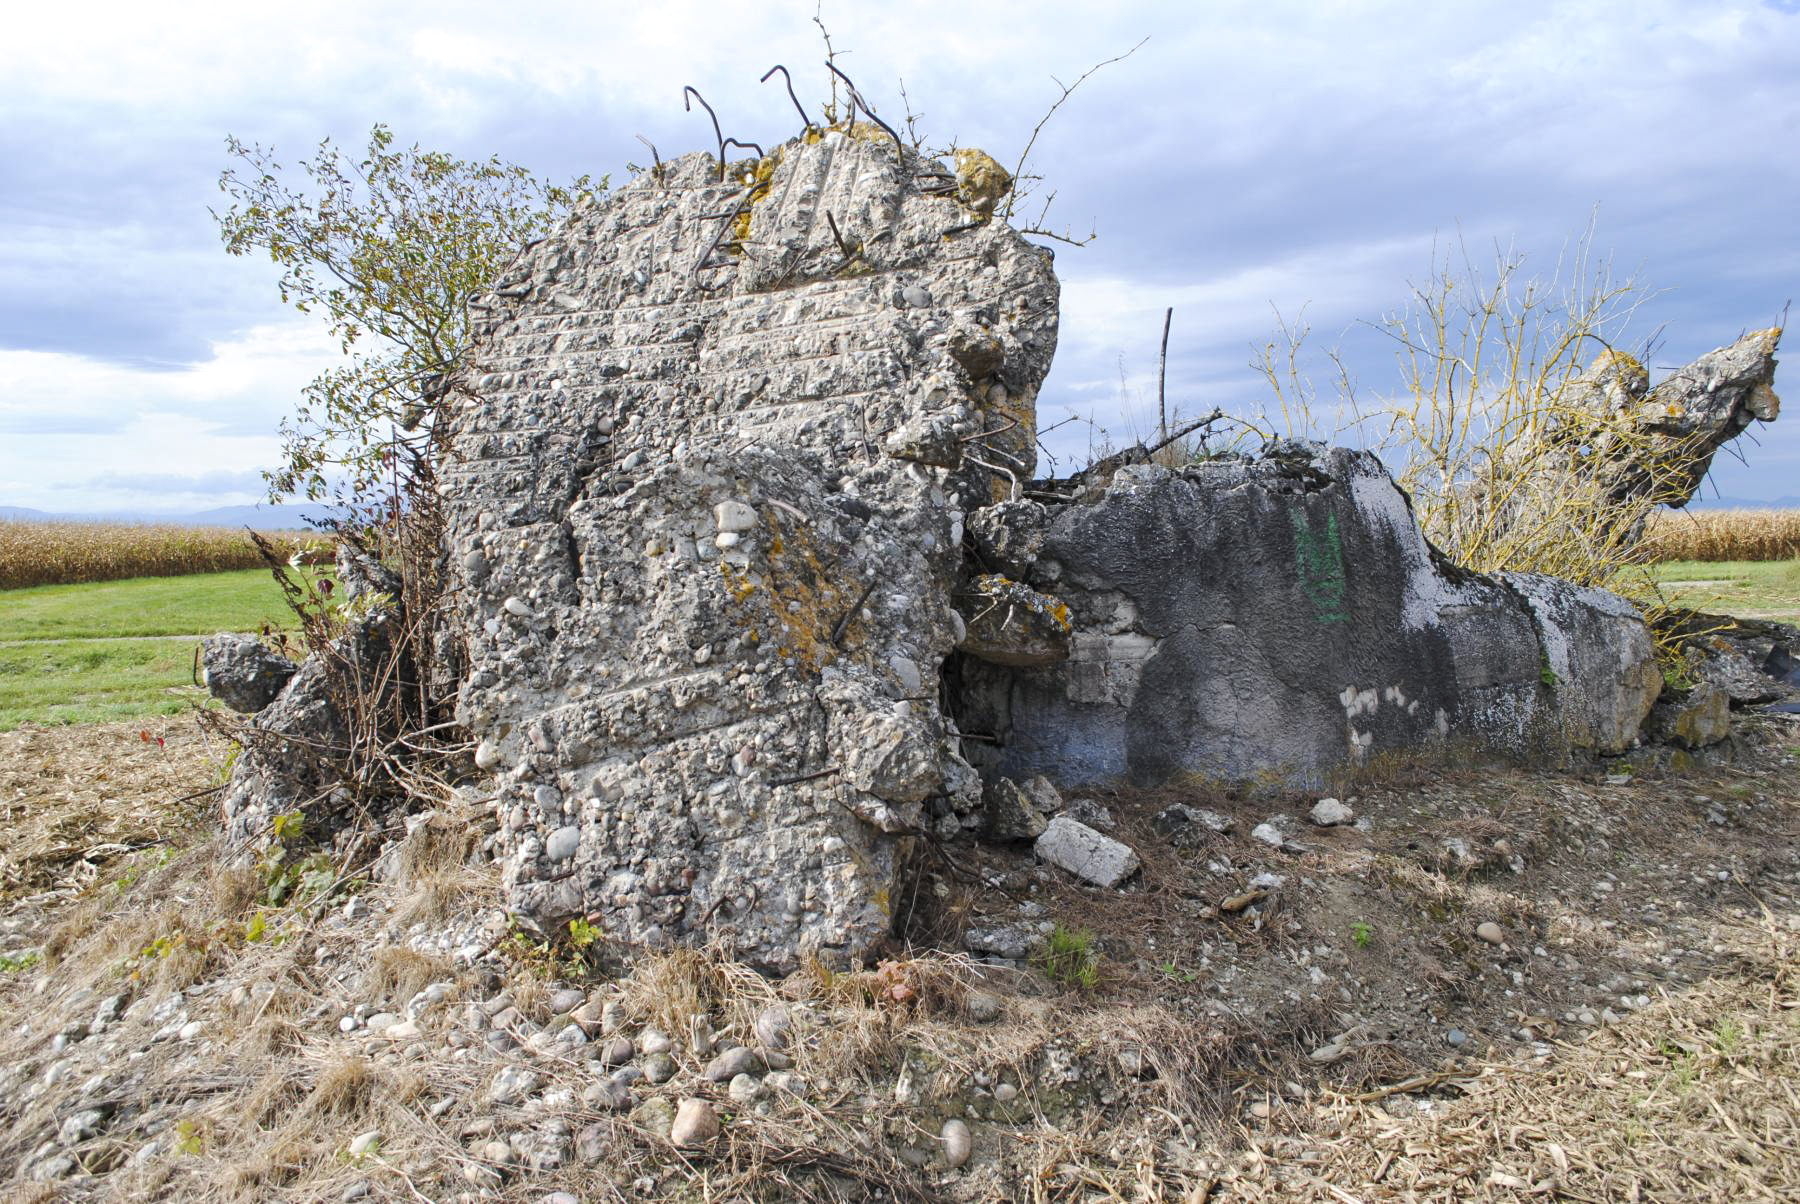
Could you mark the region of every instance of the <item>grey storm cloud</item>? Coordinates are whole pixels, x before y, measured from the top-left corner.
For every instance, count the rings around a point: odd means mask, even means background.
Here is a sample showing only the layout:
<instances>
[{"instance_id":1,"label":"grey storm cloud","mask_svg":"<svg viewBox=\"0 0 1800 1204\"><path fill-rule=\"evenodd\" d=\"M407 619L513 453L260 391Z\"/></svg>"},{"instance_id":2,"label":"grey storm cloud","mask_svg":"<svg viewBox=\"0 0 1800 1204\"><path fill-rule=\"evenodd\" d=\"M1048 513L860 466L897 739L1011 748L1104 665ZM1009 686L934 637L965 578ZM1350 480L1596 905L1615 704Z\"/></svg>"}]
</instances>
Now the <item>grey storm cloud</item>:
<instances>
[{"instance_id":1,"label":"grey storm cloud","mask_svg":"<svg viewBox=\"0 0 1800 1204\"><path fill-rule=\"evenodd\" d=\"M1786 210L1800 190L1800 6L1787 0L1694 6L1667 0L1573 0L1555 6L1257 3L991 6L985 9L921 0L917 11L824 11L845 66L890 122L905 124L900 81L930 145L981 145L1010 165L1064 83L1149 36L1133 56L1093 74L1044 127L1032 150L1024 222L1054 193L1045 227L1099 238L1080 249L1050 241L1066 286L1062 343L1041 401L1048 422L1075 408L1123 429L1152 401L1161 311L1174 305L1169 387L1190 408L1255 405L1266 392L1246 363L1282 314L1311 322L1316 348L1342 344L1365 391L1392 387L1391 346L1365 323L1401 308L1439 250L1467 245L1478 262L1509 246L1546 272L1593 217L1596 246L1650 287L1633 335L1661 334L1654 363L1670 367L1778 317L1800 278L1800 236ZM204 362L221 341L284 319L271 265L224 256L212 217L226 133L272 145L291 166L326 135L355 152L376 120L410 141L477 159L496 153L553 179L611 173L648 158L640 133L669 157L713 142L704 113L682 111L681 85L699 86L731 134L769 145L797 131L798 119L780 85L756 82L773 62L785 61L815 115L827 93L811 3L769 10L674 0L664 7L600 12L526 9L502 25L481 8L348 9L275 51L256 42L275 26L138 47L167 21L80 40L82 58L44 65L1 51L0 100L0 349L61 353L156 373ZM1729 491L1782 493L1778 459L1800 440L1773 427ZM225 407L215 399L193 409L231 435L248 435L292 398ZM0 430L33 433L11 397Z\"/></svg>"}]
</instances>

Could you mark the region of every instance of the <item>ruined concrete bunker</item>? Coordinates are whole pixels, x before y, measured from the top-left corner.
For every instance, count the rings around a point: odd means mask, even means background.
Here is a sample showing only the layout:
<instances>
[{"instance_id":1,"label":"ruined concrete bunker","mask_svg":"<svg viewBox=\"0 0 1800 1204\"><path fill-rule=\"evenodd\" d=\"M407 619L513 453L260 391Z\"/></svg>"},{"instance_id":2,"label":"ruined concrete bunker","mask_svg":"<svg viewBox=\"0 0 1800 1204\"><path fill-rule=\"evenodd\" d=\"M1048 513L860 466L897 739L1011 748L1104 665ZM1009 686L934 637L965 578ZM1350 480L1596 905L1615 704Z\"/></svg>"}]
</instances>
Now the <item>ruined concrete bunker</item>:
<instances>
[{"instance_id":1,"label":"ruined concrete bunker","mask_svg":"<svg viewBox=\"0 0 1800 1204\"><path fill-rule=\"evenodd\" d=\"M578 209L472 305L474 346L453 394L442 483L455 614L469 651L456 709L498 816L509 908L547 930L578 916L628 948L715 943L770 971L868 958L889 938L923 843L1042 832L1024 784L1203 777L1315 787L1340 768L1433 746L1535 760L1630 749L1663 686L1642 617L1618 596L1541 576L1473 574L1450 565L1421 535L1407 498L1374 455L1295 442L1171 469L1125 454L1066 480L1036 480L1036 399L1056 347L1059 291L1050 253L991 216L991 197L961 195L943 167L863 128L809 132L732 171L702 153L679 158ZM251 748L226 799L238 830L280 805L279 761ZM1720 401L1721 431L1773 413L1771 341L1756 386L1730 392L1703 371L1694 388ZM256 723L271 728L319 708L304 670Z\"/></svg>"}]
</instances>

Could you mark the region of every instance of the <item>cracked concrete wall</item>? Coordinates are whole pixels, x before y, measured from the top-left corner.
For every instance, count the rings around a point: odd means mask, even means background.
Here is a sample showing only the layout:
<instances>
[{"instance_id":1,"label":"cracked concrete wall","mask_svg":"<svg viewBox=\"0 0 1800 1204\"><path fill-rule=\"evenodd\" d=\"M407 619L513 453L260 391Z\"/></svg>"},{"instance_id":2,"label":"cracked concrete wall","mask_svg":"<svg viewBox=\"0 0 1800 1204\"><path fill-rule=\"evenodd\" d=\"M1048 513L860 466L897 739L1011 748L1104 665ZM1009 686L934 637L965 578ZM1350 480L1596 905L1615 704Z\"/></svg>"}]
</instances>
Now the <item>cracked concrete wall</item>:
<instances>
[{"instance_id":1,"label":"cracked concrete wall","mask_svg":"<svg viewBox=\"0 0 1800 1204\"><path fill-rule=\"evenodd\" d=\"M963 666L962 721L1000 740L982 759L984 769L1020 779L1040 773L1065 783L1122 776L1153 783L1189 771L1220 779L1316 785L1335 767L1360 763L1379 753L1457 740L1515 756L1561 759L1573 746L1614 753L1630 745L1661 684L1646 630L1633 608L1611 594L1536 577L1489 578L1450 567L1422 538L1404 496L1372 454L1291 444L1260 460L1227 459L1174 472L1154 465L1124 466L1101 495L1043 508L1036 538L1016 531L1009 542L1041 547L1026 571L1026 584L1067 604L1073 627L1067 661L1028 669L972 662Z\"/></svg>"},{"instance_id":2,"label":"cracked concrete wall","mask_svg":"<svg viewBox=\"0 0 1800 1204\"><path fill-rule=\"evenodd\" d=\"M1058 289L1048 255L999 223L977 223L942 186L936 165L880 141L835 131L790 142L721 183L711 157L692 154L636 179L524 253L478 310L477 340L444 476L461 605L472 634L471 671L458 707L500 792L510 903L548 925L581 914L630 946L720 940L749 962L789 970L809 955L836 962L865 956L888 933L898 873L919 831L960 831L979 822L980 784L948 734L937 698L940 662L965 631L953 607L965 513L1001 495L1033 466L1035 397L1055 347Z\"/></svg>"}]
</instances>

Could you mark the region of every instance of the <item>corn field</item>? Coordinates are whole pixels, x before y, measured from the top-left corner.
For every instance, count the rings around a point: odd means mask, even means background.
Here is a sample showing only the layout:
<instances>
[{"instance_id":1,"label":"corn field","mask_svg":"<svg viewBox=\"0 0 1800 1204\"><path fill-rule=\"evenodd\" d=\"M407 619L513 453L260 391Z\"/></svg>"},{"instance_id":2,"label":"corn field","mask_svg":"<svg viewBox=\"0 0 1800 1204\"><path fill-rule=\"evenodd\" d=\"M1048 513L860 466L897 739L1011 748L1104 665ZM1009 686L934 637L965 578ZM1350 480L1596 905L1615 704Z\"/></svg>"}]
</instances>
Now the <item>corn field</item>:
<instances>
[{"instance_id":1,"label":"corn field","mask_svg":"<svg viewBox=\"0 0 1800 1204\"><path fill-rule=\"evenodd\" d=\"M1800 509L1734 509L1730 510L1686 511L1659 510L1651 515L1640 548L1650 562L1687 561L1765 561L1790 559L1800 555Z\"/></svg>"},{"instance_id":2,"label":"corn field","mask_svg":"<svg viewBox=\"0 0 1800 1204\"><path fill-rule=\"evenodd\" d=\"M106 581L149 576L175 576L263 567L263 562L245 529L90 522L33 522L0 520L0 590L42 585ZM305 545L325 542L317 537L289 534L270 537L283 555L292 555Z\"/></svg>"}]
</instances>

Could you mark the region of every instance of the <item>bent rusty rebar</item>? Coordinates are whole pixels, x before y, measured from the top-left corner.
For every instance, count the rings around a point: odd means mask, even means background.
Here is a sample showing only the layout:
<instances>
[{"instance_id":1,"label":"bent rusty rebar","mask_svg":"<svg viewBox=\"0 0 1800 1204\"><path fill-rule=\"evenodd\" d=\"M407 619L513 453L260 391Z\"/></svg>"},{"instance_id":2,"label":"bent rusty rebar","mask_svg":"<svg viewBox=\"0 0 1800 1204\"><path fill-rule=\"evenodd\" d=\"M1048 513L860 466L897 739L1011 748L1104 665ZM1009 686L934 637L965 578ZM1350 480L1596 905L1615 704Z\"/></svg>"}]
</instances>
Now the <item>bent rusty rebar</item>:
<instances>
[{"instance_id":1,"label":"bent rusty rebar","mask_svg":"<svg viewBox=\"0 0 1800 1204\"><path fill-rule=\"evenodd\" d=\"M724 138L715 112L696 89L690 85L684 85L684 111L691 112L690 93L694 100L698 100L706 110L712 122L718 147L719 181L723 182L725 178Z\"/></svg>"},{"instance_id":2,"label":"bent rusty rebar","mask_svg":"<svg viewBox=\"0 0 1800 1204\"><path fill-rule=\"evenodd\" d=\"M851 105L850 120L853 128L855 108L860 108L869 119L890 135L896 146L898 163L904 163L904 144L895 130L875 114L849 77L828 60L825 65L845 83L849 93Z\"/></svg>"},{"instance_id":3,"label":"bent rusty rebar","mask_svg":"<svg viewBox=\"0 0 1800 1204\"><path fill-rule=\"evenodd\" d=\"M765 82L778 71L782 74L789 97L802 118L803 124L803 133L813 128L813 124L795 95L789 73L784 65L777 64L760 78L759 83Z\"/></svg>"},{"instance_id":4,"label":"bent rusty rebar","mask_svg":"<svg viewBox=\"0 0 1800 1204\"><path fill-rule=\"evenodd\" d=\"M760 145L753 142L742 141L735 138L726 138L721 145L721 150L727 145L755 151L759 161L766 157L766 153Z\"/></svg>"}]
</instances>

